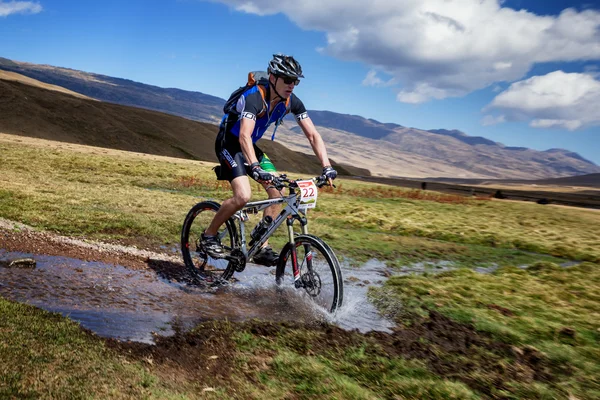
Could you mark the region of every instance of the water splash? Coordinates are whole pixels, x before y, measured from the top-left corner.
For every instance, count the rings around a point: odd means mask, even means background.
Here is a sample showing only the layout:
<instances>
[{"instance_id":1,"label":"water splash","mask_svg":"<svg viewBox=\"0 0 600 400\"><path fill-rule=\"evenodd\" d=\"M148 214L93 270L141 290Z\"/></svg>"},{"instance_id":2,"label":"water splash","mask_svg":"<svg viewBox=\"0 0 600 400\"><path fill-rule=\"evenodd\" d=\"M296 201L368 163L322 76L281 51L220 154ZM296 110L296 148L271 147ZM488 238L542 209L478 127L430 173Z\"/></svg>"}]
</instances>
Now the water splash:
<instances>
[{"instance_id":1,"label":"water splash","mask_svg":"<svg viewBox=\"0 0 600 400\"><path fill-rule=\"evenodd\" d=\"M296 289L283 290L275 284L274 269L249 264L244 272L235 274L233 282L217 290L211 290L165 277L152 270L133 270L120 266L69 258L7 252L0 250L0 258L8 259L32 256L37 262L37 269L31 270L0 268L0 295L11 300L27 303L49 311L61 313L100 335L106 337L152 343L155 334L172 335L175 323L185 329L206 320L225 319L236 321L259 319L273 321L309 321L327 320L346 329L357 329L362 332L373 330L389 331L393 327L393 323L380 316L366 296L369 287L381 285L390 273L383 263L373 260L358 269L343 265L344 286L345 290L344 305L333 315L319 309Z\"/></svg>"},{"instance_id":2,"label":"water splash","mask_svg":"<svg viewBox=\"0 0 600 400\"><path fill-rule=\"evenodd\" d=\"M352 267L347 264L342 265L342 274L344 278L344 302L341 308L333 315L328 315L328 320L333 323L345 329L356 329L361 332L376 331L390 332L395 324L381 315L369 300L367 294L370 287L378 287L382 285L388 277L393 274L392 270L387 267L384 263L372 258L363 265L359 267Z\"/></svg>"}]
</instances>

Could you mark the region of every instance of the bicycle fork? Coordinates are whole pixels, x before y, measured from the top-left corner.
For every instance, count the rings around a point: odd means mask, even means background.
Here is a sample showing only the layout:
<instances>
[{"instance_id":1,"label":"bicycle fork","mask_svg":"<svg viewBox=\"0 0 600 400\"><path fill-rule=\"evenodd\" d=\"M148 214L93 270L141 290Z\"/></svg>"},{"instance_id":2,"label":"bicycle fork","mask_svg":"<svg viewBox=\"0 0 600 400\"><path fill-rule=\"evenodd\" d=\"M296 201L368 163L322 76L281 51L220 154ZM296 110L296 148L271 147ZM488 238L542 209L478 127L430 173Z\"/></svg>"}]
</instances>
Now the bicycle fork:
<instances>
[{"instance_id":1,"label":"bicycle fork","mask_svg":"<svg viewBox=\"0 0 600 400\"><path fill-rule=\"evenodd\" d=\"M292 254L291 254L293 274L294 276L294 285L297 289L304 286L303 282L301 278L301 266L306 263L307 269L312 272L312 253L310 250L310 246L305 245L305 254L304 259L299 265L297 254L295 242L295 237L293 229L293 223L295 218L289 218L287 221L289 243L292 243L291 250ZM307 222L306 218L296 218L300 221L302 228L302 233L307 235L308 231L307 226Z\"/></svg>"}]
</instances>

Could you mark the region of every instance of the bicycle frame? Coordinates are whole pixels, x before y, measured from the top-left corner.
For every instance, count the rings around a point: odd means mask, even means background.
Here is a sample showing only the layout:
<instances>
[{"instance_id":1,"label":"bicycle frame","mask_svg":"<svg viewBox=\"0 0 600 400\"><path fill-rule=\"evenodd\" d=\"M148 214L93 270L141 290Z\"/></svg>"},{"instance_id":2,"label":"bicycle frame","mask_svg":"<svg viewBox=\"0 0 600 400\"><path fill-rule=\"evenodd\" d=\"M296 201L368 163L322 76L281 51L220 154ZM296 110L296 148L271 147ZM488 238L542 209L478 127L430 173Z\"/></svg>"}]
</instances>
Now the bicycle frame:
<instances>
[{"instance_id":1,"label":"bicycle frame","mask_svg":"<svg viewBox=\"0 0 600 400\"><path fill-rule=\"evenodd\" d=\"M303 215L306 213L297 206L297 194L294 190L290 195L275 199L270 199L252 202L247 203L243 208L235 213L233 217L238 221L239 231L238 241L237 245L242 251L246 259L250 258L261 248L264 243L281 225L285 221L287 221L288 229L288 242L294 243L293 221L296 220L300 221L302 228L302 234L308 234L307 224L307 220ZM247 214L256 214L273 205L286 203L286 205L261 237L254 243L250 249L247 248L245 229L245 222L249 219Z\"/></svg>"},{"instance_id":2,"label":"bicycle frame","mask_svg":"<svg viewBox=\"0 0 600 400\"><path fill-rule=\"evenodd\" d=\"M219 230L219 238L225 245L226 253L221 257L213 257L204 251L198 234L204 231L212 213L218 212L220 204L213 201L205 201L195 204L185 218L181 237L182 253L186 266L195 274L199 273L204 280L216 284L229 280L235 272L243 272L247 263L285 221L288 229L288 240L281 250L275 271L275 277L278 285L289 283L289 278L293 278L293 285L297 289L301 288L319 304L332 312L343 302L343 282L338 260L333 251L322 239L308 233L307 208L314 207L316 199L311 194L304 180L290 180L284 175L273 178L273 186L280 192L280 197L250 202L230 217L224 228ZM260 237L255 234L251 239L247 237L246 225L249 221L249 214L257 214L274 205L282 205L282 209L268 226L263 224ZM321 177L311 178L318 189L328 183ZM296 220L301 223L301 232L294 231L293 225ZM199 213L209 211L198 223L194 222ZM286 196L283 188L288 188L289 192ZM224 263L215 264L221 258ZM193 229L192 240L189 235ZM205 270L206 265L213 266ZM190 244L197 246L194 250Z\"/></svg>"}]
</instances>

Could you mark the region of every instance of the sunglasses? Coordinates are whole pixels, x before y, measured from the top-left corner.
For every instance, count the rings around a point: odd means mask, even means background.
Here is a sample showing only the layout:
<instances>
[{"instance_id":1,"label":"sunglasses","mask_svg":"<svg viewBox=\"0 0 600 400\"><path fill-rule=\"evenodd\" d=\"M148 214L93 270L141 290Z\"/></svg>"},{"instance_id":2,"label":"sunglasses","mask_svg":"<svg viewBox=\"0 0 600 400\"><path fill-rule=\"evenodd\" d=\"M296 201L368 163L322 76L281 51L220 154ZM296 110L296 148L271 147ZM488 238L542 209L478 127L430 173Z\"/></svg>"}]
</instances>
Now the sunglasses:
<instances>
[{"instance_id":1,"label":"sunglasses","mask_svg":"<svg viewBox=\"0 0 600 400\"><path fill-rule=\"evenodd\" d=\"M286 85L292 84L292 82L295 86L299 85L300 81L299 79L291 77L279 75L277 77L283 80Z\"/></svg>"}]
</instances>

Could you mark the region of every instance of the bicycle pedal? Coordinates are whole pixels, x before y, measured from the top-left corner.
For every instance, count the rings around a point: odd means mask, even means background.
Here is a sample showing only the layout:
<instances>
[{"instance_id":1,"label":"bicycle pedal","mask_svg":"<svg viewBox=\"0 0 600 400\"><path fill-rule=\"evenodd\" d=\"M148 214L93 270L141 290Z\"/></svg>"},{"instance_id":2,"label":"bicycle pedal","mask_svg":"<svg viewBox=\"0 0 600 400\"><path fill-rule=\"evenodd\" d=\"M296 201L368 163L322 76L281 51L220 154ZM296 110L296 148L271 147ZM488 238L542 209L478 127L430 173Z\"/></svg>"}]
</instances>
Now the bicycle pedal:
<instances>
[{"instance_id":1,"label":"bicycle pedal","mask_svg":"<svg viewBox=\"0 0 600 400\"><path fill-rule=\"evenodd\" d=\"M234 264L234 268L236 272L241 272L245 269L246 263L246 259L245 255L241 251L237 249L233 249L231 253L225 257L227 260Z\"/></svg>"}]
</instances>

